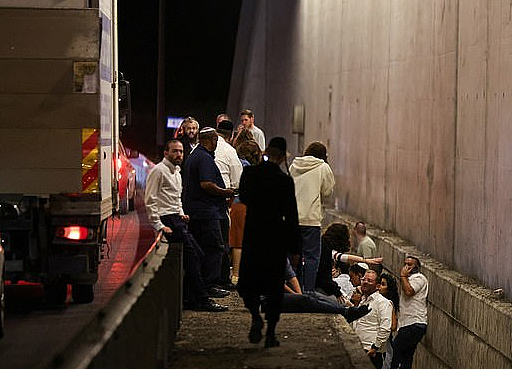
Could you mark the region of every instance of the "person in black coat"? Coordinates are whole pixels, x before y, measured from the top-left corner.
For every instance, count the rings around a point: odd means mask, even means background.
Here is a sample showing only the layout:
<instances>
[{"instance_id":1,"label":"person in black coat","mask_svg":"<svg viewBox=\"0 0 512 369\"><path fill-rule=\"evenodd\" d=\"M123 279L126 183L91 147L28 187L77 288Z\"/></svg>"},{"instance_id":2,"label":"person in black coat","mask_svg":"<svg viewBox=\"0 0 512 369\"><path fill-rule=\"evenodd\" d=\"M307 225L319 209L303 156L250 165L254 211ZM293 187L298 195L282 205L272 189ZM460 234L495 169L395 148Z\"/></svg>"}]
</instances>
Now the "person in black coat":
<instances>
[{"instance_id":1,"label":"person in black coat","mask_svg":"<svg viewBox=\"0 0 512 369\"><path fill-rule=\"evenodd\" d=\"M288 175L282 172L279 166L286 160L286 140L281 137L275 137L269 142L264 161L258 165L245 167L241 178L239 190L241 202L247 206L247 210L238 286L239 293L252 316L251 328L249 334L250 343L258 343L262 338L263 321L260 315L261 296L266 297L266 306L265 317L267 324L265 347L279 346L279 342L275 336L275 330L280 314L284 289L283 285L287 254L298 255L300 252L300 234L297 209L293 179Z\"/></svg>"}]
</instances>

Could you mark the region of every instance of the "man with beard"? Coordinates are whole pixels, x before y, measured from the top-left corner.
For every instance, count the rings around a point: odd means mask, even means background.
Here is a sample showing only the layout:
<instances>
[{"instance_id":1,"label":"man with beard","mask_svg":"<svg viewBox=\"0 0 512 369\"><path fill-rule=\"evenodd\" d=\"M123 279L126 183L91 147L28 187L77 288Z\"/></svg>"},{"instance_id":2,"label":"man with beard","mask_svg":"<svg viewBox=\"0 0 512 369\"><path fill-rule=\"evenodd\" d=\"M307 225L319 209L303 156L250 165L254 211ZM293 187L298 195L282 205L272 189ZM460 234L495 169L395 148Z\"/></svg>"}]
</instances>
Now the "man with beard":
<instances>
[{"instance_id":1,"label":"man with beard","mask_svg":"<svg viewBox=\"0 0 512 369\"><path fill-rule=\"evenodd\" d=\"M183 161L182 168L186 160L192 151L198 146L199 142L198 138L199 128L199 123L192 117L188 117L184 119L181 125L182 129L182 135L179 139L183 145Z\"/></svg>"},{"instance_id":2,"label":"man with beard","mask_svg":"<svg viewBox=\"0 0 512 369\"><path fill-rule=\"evenodd\" d=\"M157 231L162 231L169 242L178 242L183 243L183 265L185 272L183 283L184 284L183 295L185 308L189 308L200 311L210 311L214 312L227 310L227 306L219 305L209 298L201 273L201 260L203 253L193 236L189 233L187 223L189 217L184 213L181 200L182 182L180 171L183 155L183 146L181 142L175 139L169 141L165 147L163 160L154 167L147 177L145 195L145 202L148 215L152 227Z\"/></svg>"}]
</instances>

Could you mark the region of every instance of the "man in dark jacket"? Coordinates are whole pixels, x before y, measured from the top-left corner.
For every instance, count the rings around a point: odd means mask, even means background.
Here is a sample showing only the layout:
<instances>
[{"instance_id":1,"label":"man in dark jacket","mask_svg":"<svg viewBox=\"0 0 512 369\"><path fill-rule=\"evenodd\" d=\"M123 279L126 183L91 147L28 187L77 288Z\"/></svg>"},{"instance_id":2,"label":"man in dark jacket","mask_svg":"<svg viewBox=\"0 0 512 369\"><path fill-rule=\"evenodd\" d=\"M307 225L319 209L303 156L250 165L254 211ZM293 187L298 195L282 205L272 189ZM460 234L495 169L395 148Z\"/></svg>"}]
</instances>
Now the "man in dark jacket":
<instances>
[{"instance_id":1,"label":"man in dark jacket","mask_svg":"<svg viewBox=\"0 0 512 369\"><path fill-rule=\"evenodd\" d=\"M265 317L267 324L265 347L279 346L279 342L275 336L275 329L280 316L281 306L284 290L283 285L287 254L299 254L298 246L300 234L296 201L293 182L292 178L281 171L279 166L286 160L286 140L281 137L275 137L270 142L265 154L266 160L258 165L245 168L241 178L240 187L240 199L247 207L238 290L252 316L252 321L249 337L250 342L255 343L259 342L262 338L263 321L260 315L260 296L266 296L266 312Z\"/></svg>"}]
</instances>

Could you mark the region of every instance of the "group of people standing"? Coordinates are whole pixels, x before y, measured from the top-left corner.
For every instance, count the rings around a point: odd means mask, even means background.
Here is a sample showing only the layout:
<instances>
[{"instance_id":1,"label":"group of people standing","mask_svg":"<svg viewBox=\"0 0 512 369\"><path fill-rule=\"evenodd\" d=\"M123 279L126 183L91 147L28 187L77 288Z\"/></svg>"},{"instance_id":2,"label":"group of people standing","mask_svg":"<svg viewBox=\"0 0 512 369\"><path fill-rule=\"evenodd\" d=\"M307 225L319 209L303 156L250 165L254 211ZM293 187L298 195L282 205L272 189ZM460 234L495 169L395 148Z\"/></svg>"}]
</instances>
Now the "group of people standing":
<instances>
[{"instance_id":1,"label":"group of people standing","mask_svg":"<svg viewBox=\"0 0 512 369\"><path fill-rule=\"evenodd\" d=\"M400 300L378 293L386 286L393 286L392 276L380 274L382 258L375 258L376 246L366 234L366 226L361 222L357 222L352 232L354 243L350 248L350 237L346 225L334 224L321 234L322 199L332 194L335 184L334 176L327 160L327 148L320 142L312 142L301 157L296 157L288 168L286 139L274 136L266 146L264 132L254 125L254 114L248 109L240 113L240 124L236 132L227 114L217 116L216 126L199 129L199 123L192 117L184 119L175 139L166 144L163 160L148 174L145 197L146 207L153 228L164 233L169 242L183 242L184 281L183 290L183 307L201 311L224 311L229 308L211 299L229 296L229 290L237 289L252 317L249 333L249 342L256 343L262 341L264 322L260 314L264 309L266 322L265 347L279 346L275 331L281 311L341 313L352 324L375 367L381 368L385 357L391 368L410 368L414 351L426 328L426 294L428 290L426 279L419 271L419 260L408 257L400 276L401 293ZM333 264L342 262L364 270L353 284L360 284L361 302L346 297L333 279ZM398 335L390 341L394 318L398 315ZM351 248L360 255L348 254Z\"/></svg>"}]
</instances>

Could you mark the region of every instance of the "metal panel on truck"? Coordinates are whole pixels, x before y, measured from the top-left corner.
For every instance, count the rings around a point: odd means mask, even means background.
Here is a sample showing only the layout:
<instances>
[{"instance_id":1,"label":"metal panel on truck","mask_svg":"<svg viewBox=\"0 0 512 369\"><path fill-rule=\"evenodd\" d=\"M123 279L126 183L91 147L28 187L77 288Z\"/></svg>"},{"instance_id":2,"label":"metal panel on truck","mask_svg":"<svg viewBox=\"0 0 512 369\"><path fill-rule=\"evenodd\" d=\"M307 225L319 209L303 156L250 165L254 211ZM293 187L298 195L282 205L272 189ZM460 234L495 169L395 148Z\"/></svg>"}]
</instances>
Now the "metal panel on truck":
<instances>
[{"instance_id":1,"label":"metal panel on truck","mask_svg":"<svg viewBox=\"0 0 512 369\"><path fill-rule=\"evenodd\" d=\"M60 193L78 193L82 191L83 147L82 137L84 129L100 130L100 98L99 69L101 20L97 9L66 9L0 8L0 68L0 79L2 83L0 90L0 159L1 193L45 194Z\"/></svg>"}]
</instances>

